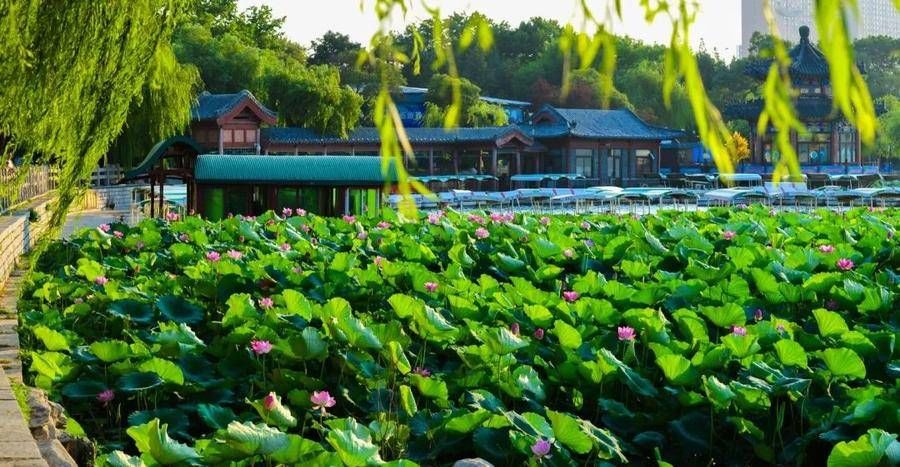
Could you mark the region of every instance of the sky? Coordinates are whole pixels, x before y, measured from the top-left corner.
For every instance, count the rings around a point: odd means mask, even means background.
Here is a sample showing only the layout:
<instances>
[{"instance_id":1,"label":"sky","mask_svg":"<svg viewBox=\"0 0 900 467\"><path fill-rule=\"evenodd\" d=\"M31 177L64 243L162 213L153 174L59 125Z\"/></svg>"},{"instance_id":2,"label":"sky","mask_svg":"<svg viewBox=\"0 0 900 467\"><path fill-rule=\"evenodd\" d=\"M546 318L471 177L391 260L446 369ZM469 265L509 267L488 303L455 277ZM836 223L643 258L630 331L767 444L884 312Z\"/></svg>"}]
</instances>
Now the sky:
<instances>
[{"instance_id":1,"label":"sky","mask_svg":"<svg viewBox=\"0 0 900 467\"><path fill-rule=\"evenodd\" d=\"M375 0L362 0L364 10L360 9L361 0L238 0L242 8L264 4L270 6L276 15L286 17L284 31L289 38L305 46L331 29L347 35L355 41L365 44L379 26L372 8ZM427 0L427 5L439 7L443 16L456 12L482 12L495 21L505 21L513 25L536 16L579 25L581 20L574 16L578 0ZM728 59L736 55L741 39L740 0L698 0L699 10L692 34L692 44L697 47L703 42L708 51L717 50L722 57ZM667 19L660 17L651 25L646 24L639 0L623 0L623 21L614 25L613 32L619 35L625 35L651 43L667 44L670 33ZM392 29L402 29L406 25L428 17L419 0L412 0L414 7L405 18L395 18ZM608 0L587 0L596 13L604 11Z\"/></svg>"}]
</instances>

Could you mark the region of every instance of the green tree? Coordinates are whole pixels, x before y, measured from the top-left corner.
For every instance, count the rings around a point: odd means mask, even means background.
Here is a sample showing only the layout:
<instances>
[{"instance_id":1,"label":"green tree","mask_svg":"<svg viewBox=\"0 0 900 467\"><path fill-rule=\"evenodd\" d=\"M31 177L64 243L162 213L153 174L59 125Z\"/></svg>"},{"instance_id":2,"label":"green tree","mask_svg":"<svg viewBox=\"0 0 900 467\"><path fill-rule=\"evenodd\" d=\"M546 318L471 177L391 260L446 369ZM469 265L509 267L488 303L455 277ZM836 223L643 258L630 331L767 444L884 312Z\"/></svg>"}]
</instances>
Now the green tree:
<instances>
[{"instance_id":1,"label":"green tree","mask_svg":"<svg viewBox=\"0 0 900 467\"><path fill-rule=\"evenodd\" d=\"M290 126L300 126L313 129L320 133L345 137L358 124L363 98L347 86L341 86L339 73L334 67L322 66L313 66L300 69L285 69L267 75L265 79L270 103L279 111L279 117L283 124Z\"/></svg>"},{"instance_id":2,"label":"green tree","mask_svg":"<svg viewBox=\"0 0 900 467\"><path fill-rule=\"evenodd\" d=\"M886 110L883 114L879 116L879 128L874 145L866 151L872 156L882 159L900 159L900 98L893 96L887 96L883 100Z\"/></svg>"},{"instance_id":3,"label":"green tree","mask_svg":"<svg viewBox=\"0 0 900 467\"><path fill-rule=\"evenodd\" d=\"M861 63L866 72L866 80L869 86L873 99L878 100L886 96L900 96L900 39L882 36L874 36L857 40L854 44L857 61Z\"/></svg>"},{"instance_id":4,"label":"green tree","mask_svg":"<svg viewBox=\"0 0 900 467\"><path fill-rule=\"evenodd\" d=\"M636 113L648 122L678 128L691 128L693 124L693 115L691 111L686 90L681 83L676 83L673 91L671 108L667 108L664 103L662 87L662 75L659 71L659 64L648 60L639 63L638 65L625 70L621 70L617 75L616 83L618 88L627 89L628 100L633 106Z\"/></svg>"},{"instance_id":5,"label":"green tree","mask_svg":"<svg viewBox=\"0 0 900 467\"><path fill-rule=\"evenodd\" d=\"M145 89L155 70L160 74L155 80L179 79L167 74L177 68L164 66L174 60L167 48L174 26L189 2L176 0L139 0L124 2L60 2L40 0L0 1L0 87L0 130L12 146L27 152L26 160L31 161L40 155L57 157L61 167L56 201L49 222L56 229L61 227L69 207L79 195L85 181L121 132L136 101ZM177 128L187 123L187 114L183 112L163 112L158 115L166 121L160 126Z\"/></svg>"}]
</instances>

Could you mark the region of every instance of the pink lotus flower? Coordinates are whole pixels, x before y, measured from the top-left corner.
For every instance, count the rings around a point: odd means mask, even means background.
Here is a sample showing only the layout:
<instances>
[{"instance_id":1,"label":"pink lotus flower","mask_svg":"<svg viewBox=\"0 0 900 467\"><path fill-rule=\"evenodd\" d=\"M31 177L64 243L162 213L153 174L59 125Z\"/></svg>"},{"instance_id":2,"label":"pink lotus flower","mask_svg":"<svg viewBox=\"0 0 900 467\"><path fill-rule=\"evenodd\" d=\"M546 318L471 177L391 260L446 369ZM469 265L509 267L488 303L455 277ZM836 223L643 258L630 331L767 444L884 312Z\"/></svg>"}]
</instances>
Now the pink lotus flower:
<instances>
[{"instance_id":1,"label":"pink lotus flower","mask_svg":"<svg viewBox=\"0 0 900 467\"><path fill-rule=\"evenodd\" d=\"M575 291L563 291L562 294L563 299L568 302L573 302L577 301L580 297L579 293Z\"/></svg>"},{"instance_id":2,"label":"pink lotus flower","mask_svg":"<svg viewBox=\"0 0 900 467\"><path fill-rule=\"evenodd\" d=\"M740 326L733 326L732 329L732 333L737 336L746 336L747 332L747 328Z\"/></svg>"},{"instance_id":3,"label":"pink lotus flower","mask_svg":"<svg viewBox=\"0 0 900 467\"><path fill-rule=\"evenodd\" d=\"M549 225L551 221L552 220L548 217L544 216L540 218L540 223L545 226Z\"/></svg>"},{"instance_id":4,"label":"pink lotus flower","mask_svg":"<svg viewBox=\"0 0 900 467\"><path fill-rule=\"evenodd\" d=\"M336 404L336 400L332 397L328 391L314 391L310 398L311 403L312 402L314 410L320 410L324 414L327 408L331 408Z\"/></svg>"},{"instance_id":5,"label":"pink lotus flower","mask_svg":"<svg viewBox=\"0 0 900 467\"><path fill-rule=\"evenodd\" d=\"M836 266L843 271L848 271L852 270L855 266L852 260L846 258L842 258L836 261Z\"/></svg>"},{"instance_id":6,"label":"pink lotus flower","mask_svg":"<svg viewBox=\"0 0 900 467\"><path fill-rule=\"evenodd\" d=\"M256 216L245 216L244 219L245 221L250 222L255 222L256 218Z\"/></svg>"},{"instance_id":7,"label":"pink lotus flower","mask_svg":"<svg viewBox=\"0 0 900 467\"><path fill-rule=\"evenodd\" d=\"M136 249L138 250L142 250L145 246L144 242L142 241L138 241L135 246Z\"/></svg>"},{"instance_id":8,"label":"pink lotus flower","mask_svg":"<svg viewBox=\"0 0 900 467\"><path fill-rule=\"evenodd\" d=\"M114 231L113 234L116 238L121 239L125 236L124 235L121 231Z\"/></svg>"},{"instance_id":9,"label":"pink lotus flower","mask_svg":"<svg viewBox=\"0 0 900 467\"><path fill-rule=\"evenodd\" d=\"M585 230L589 230L591 226L587 221L583 221L580 225L581 228Z\"/></svg>"},{"instance_id":10,"label":"pink lotus flower","mask_svg":"<svg viewBox=\"0 0 900 467\"><path fill-rule=\"evenodd\" d=\"M475 230L475 234L476 238L481 239L485 239L489 237L490 235L489 231L484 228L480 227Z\"/></svg>"},{"instance_id":11,"label":"pink lotus flower","mask_svg":"<svg viewBox=\"0 0 900 467\"><path fill-rule=\"evenodd\" d=\"M206 259L212 262L217 262L219 261L221 257L219 253L214 251L211 251L206 254Z\"/></svg>"},{"instance_id":12,"label":"pink lotus flower","mask_svg":"<svg viewBox=\"0 0 900 467\"><path fill-rule=\"evenodd\" d=\"M736 233L735 232L730 230L726 230L722 235L724 239L729 241L735 238L736 237Z\"/></svg>"},{"instance_id":13,"label":"pink lotus flower","mask_svg":"<svg viewBox=\"0 0 900 467\"><path fill-rule=\"evenodd\" d=\"M776 328L777 332L780 333L784 333L785 331L785 327L784 325L779 323Z\"/></svg>"},{"instance_id":14,"label":"pink lotus flower","mask_svg":"<svg viewBox=\"0 0 900 467\"><path fill-rule=\"evenodd\" d=\"M756 309L754 313L754 318L756 321L760 321L764 319L764 311L761 309Z\"/></svg>"},{"instance_id":15,"label":"pink lotus flower","mask_svg":"<svg viewBox=\"0 0 900 467\"><path fill-rule=\"evenodd\" d=\"M541 340L543 339L545 334L545 330L542 328L538 328L534 331L533 335L537 340Z\"/></svg>"},{"instance_id":16,"label":"pink lotus flower","mask_svg":"<svg viewBox=\"0 0 900 467\"><path fill-rule=\"evenodd\" d=\"M574 252L572 249L568 248L562 252L562 253L564 257L570 259L574 257Z\"/></svg>"},{"instance_id":17,"label":"pink lotus flower","mask_svg":"<svg viewBox=\"0 0 900 467\"><path fill-rule=\"evenodd\" d=\"M595 246L595 242L593 240L589 239L585 239L583 243L588 248L592 248Z\"/></svg>"},{"instance_id":18,"label":"pink lotus flower","mask_svg":"<svg viewBox=\"0 0 900 467\"><path fill-rule=\"evenodd\" d=\"M356 223L356 220L355 216L351 215L344 215L343 218L344 221L348 223L352 224Z\"/></svg>"},{"instance_id":19,"label":"pink lotus flower","mask_svg":"<svg viewBox=\"0 0 900 467\"><path fill-rule=\"evenodd\" d=\"M178 221L180 217L176 212L172 211L168 211L165 215L166 220L171 222Z\"/></svg>"},{"instance_id":20,"label":"pink lotus flower","mask_svg":"<svg viewBox=\"0 0 900 467\"><path fill-rule=\"evenodd\" d=\"M257 355L264 355L270 352L273 348L272 344L266 340L252 340L250 343L250 347L253 352Z\"/></svg>"},{"instance_id":21,"label":"pink lotus flower","mask_svg":"<svg viewBox=\"0 0 900 467\"><path fill-rule=\"evenodd\" d=\"M357 239L362 240L363 240L367 239L368 235L368 234L364 231L357 233Z\"/></svg>"},{"instance_id":22,"label":"pink lotus flower","mask_svg":"<svg viewBox=\"0 0 900 467\"><path fill-rule=\"evenodd\" d=\"M105 233L107 233L111 230L111 226L108 224L100 224L98 227L98 229Z\"/></svg>"},{"instance_id":23,"label":"pink lotus flower","mask_svg":"<svg viewBox=\"0 0 900 467\"><path fill-rule=\"evenodd\" d=\"M425 290L431 293L432 293L436 291L438 287L438 284L434 282L428 282L424 283L424 285Z\"/></svg>"},{"instance_id":24,"label":"pink lotus flower","mask_svg":"<svg viewBox=\"0 0 900 467\"><path fill-rule=\"evenodd\" d=\"M825 308L829 310L834 311L838 309L839 305L837 301L833 299L829 299L825 304Z\"/></svg>"},{"instance_id":25,"label":"pink lotus flower","mask_svg":"<svg viewBox=\"0 0 900 467\"><path fill-rule=\"evenodd\" d=\"M468 217L468 221L481 225L485 224L485 220L482 216L474 214L470 214Z\"/></svg>"},{"instance_id":26,"label":"pink lotus flower","mask_svg":"<svg viewBox=\"0 0 900 467\"><path fill-rule=\"evenodd\" d=\"M531 446L531 450L535 457L539 460L545 457L549 457L549 454L552 448L552 444L548 441L540 438Z\"/></svg>"},{"instance_id":27,"label":"pink lotus flower","mask_svg":"<svg viewBox=\"0 0 900 467\"><path fill-rule=\"evenodd\" d=\"M115 392L111 389L106 389L97 394L96 399L100 402L105 406L115 398Z\"/></svg>"},{"instance_id":28,"label":"pink lotus flower","mask_svg":"<svg viewBox=\"0 0 900 467\"><path fill-rule=\"evenodd\" d=\"M510 332L515 335L518 336L520 333L520 325L517 323L512 323L510 326Z\"/></svg>"},{"instance_id":29,"label":"pink lotus flower","mask_svg":"<svg viewBox=\"0 0 900 467\"><path fill-rule=\"evenodd\" d=\"M274 303L271 297L264 297L258 300L258 302L260 308L265 309L269 309L273 308Z\"/></svg>"},{"instance_id":30,"label":"pink lotus flower","mask_svg":"<svg viewBox=\"0 0 900 467\"><path fill-rule=\"evenodd\" d=\"M307 215L307 211L304 209L300 208L296 208L295 210L295 214L298 216L305 216Z\"/></svg>"},{"instance_id":31,"label":"pink lotus flower","mask_svg":"<svg viewBox=\"0 0 900 467\"><path fill-rule=\"evenodd\" d=\"M293 210L290 208L286 207L282 209L282 214L284 218L289 217L293 215Z\"/></svg>"},{"instance_id":32,"label":"pink lotus flower","mask_svg":"<svg viewBox=\"0 0 900 467\"><path fill-rule=\"evenodd\" d=\"M834 252L835 248L831 245L828 244L824 245L820 245L818 249L821 253L828 254Z\"/></svg>"},{"instance_id":33,"label":"pink lotus flower","mask_svg":"<svg viewBox=\"0 0 900 467\"><path fill-rule=\"evenodd\" d=\"M381 256L376 256L373 261L373 262L378 268L382 267L385 260L385 258Z\"/></svg>"},{"instance_id":34,"label":"pink lotus flower","mask_svg":"<svg viewBox=\"0 0 900 467\"><path fill-rule=\"evenodd\" d=\"M391 228L392 225L388 222L384 221L382 221L377 224L377 226L378 228L383 230Z\"/></svg>"},{"instance_id":35,"label":"pink lotus flower","mask_svg":"<svg viewBox=\"0 0 900 467\"><path fill-rule=\"evenodd\" d=\"M430 370L424 367L418 366L413 369L413 373L421 376L426 378L431 376L431 374Z\"/></svg>"},{"instance_id":36,"label":"pink lotus flower","mask_svg":"<svg viewBox=\"0 0 900 467\"><path fill-rule=\"evenodd\" d=\"M439 212L434 212L429 214L427 219L430 224L435 225L439 223L443 215Z\"/></svg>"},{"instance_id":37,"label":"pink lotus flower","mask_svg":"<svg viewBox=\"0 0 900 467\"><path fill-rule=\"evenodd\" d=\"M282 243L280 246L280 250L284 252L290 251L291 249L291 245L288 243Z\"/></svg>"},{"instance_id":38,"label":"pink lotus flower","mask_svg":"<svg viewBox=\"0 0 900 467\"><path fill-rule=\"evenodd\" d=\"M636 337L636 333L634 328L627 326L621 326L617 328L617 334L618 340L623 341L633 341Z\"/></svg>"},{"instance_id":39,"label":"pink lotus flower","mask_svg":"<svg viewBox=\"0 0 900 467\"><path fill-rule=\"evenodd\" d=\"M243 254L239 251L232 249L230 249L227 253L227 254L231 259L235 260L239 260L242 258Z\"/></svg>"},{"instance_id":40,"label":"pink lotus flower","mask_svg":"<svg viewBox=\"0 0 900 467\"><path fill-rule=\"evenodd\" d=\"M310 229L309 225L304 224L300 226L301 231L302 231L305 233L309 233L311 229Z\"/></svg>"},{"instance_id":41,"label":"pink lotus flower","mask_svg":"<svg viewBox=\"0 0 900 467\"><path fill-rule=\"evenodd\" d=\"M263 405L266 410L272 410L275 406L277 401L275 392L270 392L263 398Z\"/></svg>"},{"instance_id":42,"label":"pink lotus flower","mask_svg":"<svg viewBox=\"0 0 900 467\"><path fill-rule=\"evenodd\" d=\"M296 267L292 268L292 270L295 274L299 274L302 273L302 269L299 267Z\"/></svg>"},{"instance_id":43,"label":"pink lotus flower","mask_svg":"<svg viewBox=\"0 0 900 467\"><path fill-rule=\"evenodd\" d=\"M103 286L108 283L108 278L104 276L100 275L102 276L97 276L94 280L95 284L99 286Z\"/></svg>"},{"instance_id":44,"label":"pink lotus flower","mask_svg":"<svg viewBox=\"0 0 900 467\"><path fill-rule=\"evenodd\" d=\"M178 236L179 241L186 243L190 241L190 238L188 234L184 233L183 233Z\"/></svg>"}]
</instances>

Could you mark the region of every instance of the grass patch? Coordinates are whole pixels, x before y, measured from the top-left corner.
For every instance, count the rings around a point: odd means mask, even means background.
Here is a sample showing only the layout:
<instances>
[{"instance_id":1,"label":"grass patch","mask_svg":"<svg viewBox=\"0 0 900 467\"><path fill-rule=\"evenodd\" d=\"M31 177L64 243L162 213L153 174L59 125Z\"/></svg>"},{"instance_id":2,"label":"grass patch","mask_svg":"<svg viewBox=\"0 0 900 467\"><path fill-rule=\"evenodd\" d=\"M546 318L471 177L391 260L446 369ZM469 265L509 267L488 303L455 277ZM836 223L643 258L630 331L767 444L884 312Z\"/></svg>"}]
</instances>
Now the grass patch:
<instances>
[{"instance_id":1,"label":"grass patch","mask_svg":"<svg viewBox=\"0 0 900 467\"><path fill-rule=\"evenodd\" d=\"M23 384L15 381L10 381L12 391L19 406L21 412L26 423L30 420L30 409L27 402L27 398L29 393L29 388Z\"/></svg>"}]
</instances>

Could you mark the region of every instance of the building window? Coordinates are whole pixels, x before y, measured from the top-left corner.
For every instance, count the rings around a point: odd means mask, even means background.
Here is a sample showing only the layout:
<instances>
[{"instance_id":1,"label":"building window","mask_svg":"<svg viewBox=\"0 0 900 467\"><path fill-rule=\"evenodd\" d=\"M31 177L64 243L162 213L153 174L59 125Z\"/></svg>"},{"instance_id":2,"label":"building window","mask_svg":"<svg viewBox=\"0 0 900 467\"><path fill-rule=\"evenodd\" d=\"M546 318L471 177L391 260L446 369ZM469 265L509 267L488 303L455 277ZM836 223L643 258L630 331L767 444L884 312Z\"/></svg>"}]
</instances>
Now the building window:
<instances>
[{"instance_id":1,"label":"building window","mask_svg":"<svg viewBox=\"0 0 900 467\"><path fill-rule=\"evenodd\" d=\"M636 170L636 177L649 177L654 175L654 169L653 154L648 150L638 150L635 152Z\"/></svg>"},{"instance_id":2,"label":"building window","mask_svg":"<svg viewBox=\"0 0 900 467\"><path fill-rule=\"evenodd\" d=\"M830 162L830 154L831 134L822 132L810 133L804 136L802 135L798 136L797 149L797 153L800 164L826 164Z\"/></svg>"},{"instance_id":3,"label":"building window","mask_svg":"<svg viewBox=\"0 0 900 467\"><path fill-rule=\"evenodd\" d=\"M256 130L245 130L245 134L246 136L245 138L246 142L251 143L255 143L256 141Z\"/></svg>"},{"instance_id":4,"label":"building window","mask_svg":"<svg viewBox=\"0 0 900 467\"><path fill-rule=\"evenodd\" d=\"M850 127L842 127L839 133L839 163L855 163L857 159L856 154L856 136L854 130Z\"/></svg>"},{"instance_id":5,"label":"building window","mask_svg":"<svg viewBox=\"0 0 900 467\"><path fill-rule=\"evenodd\" d=\"M607 168L606 175L608 179L617 179L622 177L622 155L624 151L621 149L615 148L617 149L610 149L607 159Z\"/></svg>"},{"instance_id":6,"label":"building window","mask_svg":"<svg viewBox=\"0 0 900 467\"><path fill-rule=\"evenodd\" d=\"M244 141L244 130L235 130L234 133L234 142L237 143L243 143Z\"/></svg>"},{"instance_id":7,"label":"building window","mask_svg":"<svg viewBox=\"0 0 900 467\"><path fill-rule=\"evenodd\" d=\"M233 140L233 131L231 130L223 130L223 142L226 143L231 143Z\"/></svg>"},{"instance_id":8,"label":"building window","mask_svg":"<svg viewBox=\"0 0 900 467\"><path fill-rule=\"evenodd\" d=\"M575 159L575 173L576 173L587 178L594 178L594 161L593 150L589 149L576 149L574 153Z\"/></svg>"}]
</instances>

